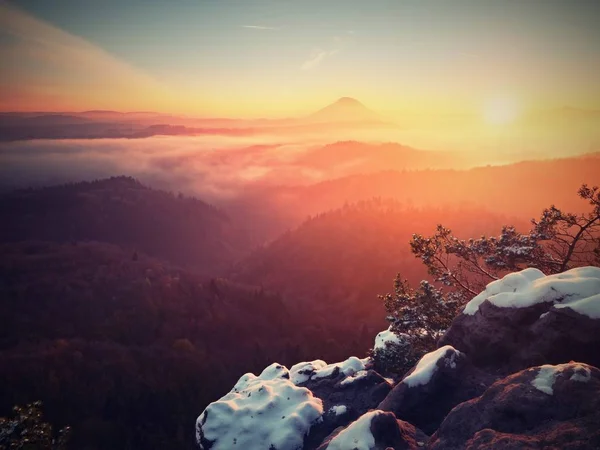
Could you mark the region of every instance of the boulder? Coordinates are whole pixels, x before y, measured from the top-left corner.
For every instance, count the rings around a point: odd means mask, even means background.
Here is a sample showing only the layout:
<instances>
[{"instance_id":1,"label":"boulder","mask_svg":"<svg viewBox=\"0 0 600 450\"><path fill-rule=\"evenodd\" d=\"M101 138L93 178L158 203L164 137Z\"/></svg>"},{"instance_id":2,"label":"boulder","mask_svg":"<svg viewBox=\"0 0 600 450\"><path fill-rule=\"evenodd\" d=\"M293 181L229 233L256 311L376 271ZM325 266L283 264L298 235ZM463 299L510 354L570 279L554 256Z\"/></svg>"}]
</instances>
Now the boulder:
<instances>
[{"instance_id":1,"label":"boulder","mask_svg":"<svg viewBox=\"0 0 600 450\"><path fill-rule=\"evenodd\" d=\"M578 360L596 366L600 364L600 267L581 267L559 274L548 276L536 269L526 269L520 272L510 274L490 284L464 308L441 339L439 345L450 345L467 354L474 365L492 372L504 375L529 367L544 364L555 364L572 360Z\"/></svg>"},{"instance_id":2,"label":"boulder","mask_svg":"<svg viewBox=\"0 0 600 450\"><path fill-rule=\"evenodd\" d=\"M231 448L285 450L296 450L302 447L305 437L315 425L322 422L323 410L322 401L313 396L309 389L295 386L289 379L289 371L284 366L274 363L265 369L258 377L250 373L243 375L231 391L221 399L210 404L198 418L196 424L196 437L199 447L204 450L227 450Z\"/></svg>"},{"instance_id":3,"label":"boulder","mask_svg":"<svg viewBox=\"0 0 600 450\"><path fill-rule=\"evenodd\" d=\"M521 371L496 382L479 397L460 404L449 413L431 439L428 447L432 450L479 449L587 449L600 448L600 370L587 364L571 362L566 364L541 366Z\"/></svg>"},{"instance_id":4,"label":"boulder","mask_svg":"<svg viewBox=\"0 0 600 450\"><path fill-rule=\"evenodd\" d=\"M398 420L392 413L375 410L366 413L346 427L337 429L323 441L317 450L390 450L414 450L425 447L428 438L419 430L409 423Z\"/></svg>"},{"instance_id":5,"label":"boulder","mask_svg":"<svg viewBox=\"0 0 600 450\"><path fill-rule=\"evenodd\" d=\"M355 369L362 367L355 363L349 364L350 359L346 361L332 365L324 365L312 363L301 363L290 370L293 380L302 380L299 386L308 388L314 396L322 401L324 413L322 422L313 428L305 441L305 449L316 448L328 434L338 427L346 425L377 406L388 394L392 388L391 384L379 374L368 368L370 363L363 365L361 370L356 371L347 369L351 364ZM298 367L303 373L303 377L298 376ZM311 369L310 366L321 367L316 370Z\"/></svg>"},{"instance_id":6,"label":"boulder","mask_svg":"<svg viewBox=\"0 0 600 450\"><path fill-rule=\"evenodd\" d=\"M411 369L401 382L395 386L383 401L379 404L378 409L393 412L397 418L411 423L430 435L437 429L449 411L455 406L465 401L479 396L497 379L476 368L471 364L466 355L450 346L445 346L424 356L413 369Z\"/></svg>"}]
</instances>

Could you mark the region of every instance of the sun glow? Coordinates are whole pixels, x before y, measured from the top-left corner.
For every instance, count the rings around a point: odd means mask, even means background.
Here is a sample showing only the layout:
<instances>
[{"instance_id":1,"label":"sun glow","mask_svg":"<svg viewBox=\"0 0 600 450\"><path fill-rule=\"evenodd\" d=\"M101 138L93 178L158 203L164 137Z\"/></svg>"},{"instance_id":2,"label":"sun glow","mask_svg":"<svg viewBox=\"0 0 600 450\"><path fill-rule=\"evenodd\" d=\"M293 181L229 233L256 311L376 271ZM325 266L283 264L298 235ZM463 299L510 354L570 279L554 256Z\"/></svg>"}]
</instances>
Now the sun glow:
<instances>
[{"instance_id":1,"label":"sun glow","mask_svg":"<svg viewBox=\"0 0 600 450\"><path fill-rule=\"evenodd\" d=\"M487 123L495 125L502 125L514 122L521 113L519 104L513 98L494 98L485 104L484 113L484 118Z\"/></svg>"}]
</instances>

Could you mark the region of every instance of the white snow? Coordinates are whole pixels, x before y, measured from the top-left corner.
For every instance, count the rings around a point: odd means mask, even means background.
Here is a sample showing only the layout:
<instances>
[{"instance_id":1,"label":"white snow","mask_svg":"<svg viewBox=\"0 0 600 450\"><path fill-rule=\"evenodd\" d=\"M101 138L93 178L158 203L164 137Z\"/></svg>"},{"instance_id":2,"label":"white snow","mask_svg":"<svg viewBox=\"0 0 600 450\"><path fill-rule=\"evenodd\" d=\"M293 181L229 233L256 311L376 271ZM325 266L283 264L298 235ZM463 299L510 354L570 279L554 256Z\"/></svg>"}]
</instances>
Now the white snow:
<instances>
[{"instance_id":1,"label":"white snow","mask_svg":"<svg viewBox=\"0 0 600 450\"><path fill-rule=\"evenodd\" d=\"M344 405L334 405L328 410L331 412L335 414L336 416L339 415L345 414L347 411L347 407Z\"/></svg>"},{"instance_id":2,"label":"white snow","mask_svg":"<svg viewBox=\"0 0 600 450\"><path fill-rule=\"evenodd\" d=\"M419 361L414 371L408 376L403 379L402 382L410 387L427 384L437 369L437 364L440 359L444 357L446 353L450 350L451 352L448 359L446 359L446 363L449 367L454 368L456 367L455 359L461 353L449 344L438 349L423 356Z\"/></svg>"},{"instance_id":3,"label":"white snow","mask_svg":"<svg viewBox=\"0 0 600 450\"><path fill-rule=\"evenodd\" d=\"M567 369L572 368L574 372L569 379L570 381L583 382L588 382L591 378L591 372L589 368L582 364L576 363L567 363L569 364L549 365L545 365L541 366L537 375L532 381L531 384L537 389L549 395L553 395L553 386L556 379L559 375Z\"/></svg>"},{"instance_id":4,"label":"white snow","mask_svg":"<svg viewBox=\"0 0 600 450\"><path fill-rule=\"evenodd\" d=\"M600 268L594 267L580 267L558 274L546 276L538 269L530 268L510 274L487 285L486 289L474 298L464 307L463 314L473 315L479 310L479 306L486 300L499 307L511 307L515 308L527 307L538 303L551 302L558 308L567 307L593 318L600 318L600 272Z\"/></svg>"},{"instance_id":5,"label":"white snow","mask_svg":"<svg viewBox=\"0 0 600 450\"><path fill-rule=\"evenodd\" d=\"M290 372L290 378L292 382L296 385L303 383L309 380L315 372L324 368L327 366L327 362L320 360L316 360L309 362L301 362L291 367Z\"/></svg>"},{"instance_id":6,"label":"white snow","mask_svg":"<svg viewBox=\"0 0 600 450\"><path fill-rule=\"evenodd\" d=\"M359 371L364 370L366 365L369 360L368 358L362 359L353 356L342 362L327 365L321 368L315 372L312 378L321 378L330 376L336 368L339 368L340 372L347 376L352 375Z\"/></svg>"},{"instance_id":7,"label":"white snow","mask_svg":"<svg viewBox=\"0 0 600 450\"><path fill-rule=\"evenodd\" d=\"M370 430L371 422L374 417L384 412L376 410L368 412L360 417L354 422L344 429L336 436L332 439L326 449L329 450L371 450L375 445L375 440Z\"/></svg>"},{"instance_id":8,"label":"white snow","mask_svg":"<svg viewBox=\"0 0 600 450\"><path fill-rule=\"evenodd\" d=\"M555 366L549 365L545 365L540 367L539 373L536 377L531 383L535 388L549 395L553 395L553 385L557 374L557 370Z\"/></svg>"},{"instance_id":9,"label":"white snow","mask_svg":"<svg viewBox=\"0 0 600 450\"><path fill-rule=\"evenodd\" d=\"M317 360L309 362L302 362L295 365L290 369L290 378L293 383L297 385L305 382L311 379L323 378L332 375L337 367L341 371L339 372L347 376L352 376L361 371L365 371L366 365L370 362L370 358L359 359L353 356L344 361L338 363L328 364L321 360Z\"/></svg>"},{"instance_id":10,"label":"white snow","mask_svg":"<svg viewBox=\"0 0 600 450\"><path fill-rule=\"evenodd\" d=\"M265 369L258 377L250 373L243 375L231 391L219 400L210 404L197 419L197 428L201 428L205 438L210 441L214 441L211 449L217 450L237 448L244 449L267 449L272 446L278 450L296 450L302 447L304 437L309 431L312 425L322 420L323 408L322 401L314 396L310 390L295 386L289 378L289 372L286 367L275 363ZM197 441L201 433L197 432Z\"/></svg>"},{"instance_id":11,"label":"white snow","mask_svg":"<svg viewBox=\"0 0 600 450\"><path fill-rule=\"evenodd\" d=\"M343 385L347 385L352 383L358 380L366 377L368 373L366 370L361 370L351 375L350 375L343 380L342 380L340 384Z\"/></svg>"},{"instance_id":12,"label":"white snow","mask_svg":"<svg viewBox=\"0 0 600 450\"><path fill-rule=\"evenodd\" d=\"M559 304L555 305L556 308L568 308L578 313L589 317L593 319L600 319L600 293L595 295L577 300L573 300Z\"/></svg>"},{"instance_id":13,"label":"white snow","mask_svg":"<svg viewBox=\"0 0 600 450\"><path fill-rule=\"evenodd\" d=\"M401 341L397 334L391 331L391 326L386 330L382 331L377 334L375 341L374 350L385 350L387 343L396 344L400 344Z\"/></svg>"}]
</instances>

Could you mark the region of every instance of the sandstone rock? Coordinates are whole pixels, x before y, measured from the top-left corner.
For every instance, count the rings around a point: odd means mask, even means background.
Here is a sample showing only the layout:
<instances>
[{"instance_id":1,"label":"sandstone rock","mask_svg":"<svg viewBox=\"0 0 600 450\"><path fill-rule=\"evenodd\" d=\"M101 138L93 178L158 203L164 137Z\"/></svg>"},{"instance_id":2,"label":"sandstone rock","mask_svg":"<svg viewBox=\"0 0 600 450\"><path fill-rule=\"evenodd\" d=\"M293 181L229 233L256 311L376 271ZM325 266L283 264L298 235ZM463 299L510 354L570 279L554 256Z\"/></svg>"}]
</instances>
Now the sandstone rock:
<instances>
[{"instance_id":1,"label":"sandstone rock","mask_svg":"<svg viewBox=\"0 0 600 450\"><path fill-rule=\"evenodd\" d=\"M527 269L521 272L511 274L491 284L468 304L441 339L439 345L450 345L467 354L474 364L489 371L506 375L525 368L548 363L553 364L576 360L600 367L600 276L600 268L585 267L571 270L557 275L545 276L535 269Z\"/></svg>"},{"instance_id":2,"label":"sandstone rock","mask_svg":"<svg viewBox=\"0 0 600 450\"><path fill-rule=\"evenodd\" d=\"M409 423L398 420L392 413L375 410L363 415L346 427L338 429L325 439L318 450L350 450L354 449L365 450L411 450L421 448L426 444L428 437Z\"/></svg>"},{"instance_id":3,"label":"sandstone rock","mask_svg":"<svg viewBox=\"0 0 600 450\"><path fill-rule=\"evenodd\" d=\"M600 449L600 369L584 364L572 362L555 366L548 365L524 370L496 382L481 396L458 405L447 416L431 439L429 446L430 450L480 449Z\"/></svg>"},{"instance_id":4,"label":"sandstone rock","mask_svg":"<svg viewBox=\"0 0 600 450\"><path fill-rule=\"evenodd\" d=\"M495 378L476 368L472 365L465 354L448 346L424 356L419 362L379 405L379 409L393 412L397 418L409 422L429 434L433 433L438 427L449 411L455 406L465 401L479 396L494 382ZM429 378L422 383L411 382L419 368L427 365L428 357L431 373Z\"/></svg>"},{"instance_id":5,"label":"sandstone rock","mask_svg":"<svg viewBox=\"0 0 600 450\"><path fill-rule=\"evenodd\" d=\"M308 388L314 396L322 401L325 413L322 422L313 428L305 443L305 449L314 448L329 434L339 426L344 426L378 405L392 389L390 384L380 375L372 370L364 370L357 372L353 375L346 375L338 367L328 377L314 378L299 385Z\"/></svg>"}]
</instances>

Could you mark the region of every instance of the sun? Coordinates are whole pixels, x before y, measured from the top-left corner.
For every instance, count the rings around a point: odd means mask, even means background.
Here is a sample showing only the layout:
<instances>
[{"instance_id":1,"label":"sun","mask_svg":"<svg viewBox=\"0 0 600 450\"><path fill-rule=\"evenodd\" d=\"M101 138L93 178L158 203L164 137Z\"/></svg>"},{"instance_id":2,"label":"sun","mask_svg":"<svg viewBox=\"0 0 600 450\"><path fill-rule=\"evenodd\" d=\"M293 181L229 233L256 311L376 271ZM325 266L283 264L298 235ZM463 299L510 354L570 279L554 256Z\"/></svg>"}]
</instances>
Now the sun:
<instances>
[{"instance_id":1,"label":"sun","mask_svg":"<svg viewBox=\"0 0 600 450\"><path fill-rule=\"evenodd\" d=\"M484 118L486 122L495 125L501 125L508 124L515 121L520 116L520 108L518 103L513 98L505 97L500 98L494 98L487 102L484 108Z\"/></svg>"}]
</instances>

